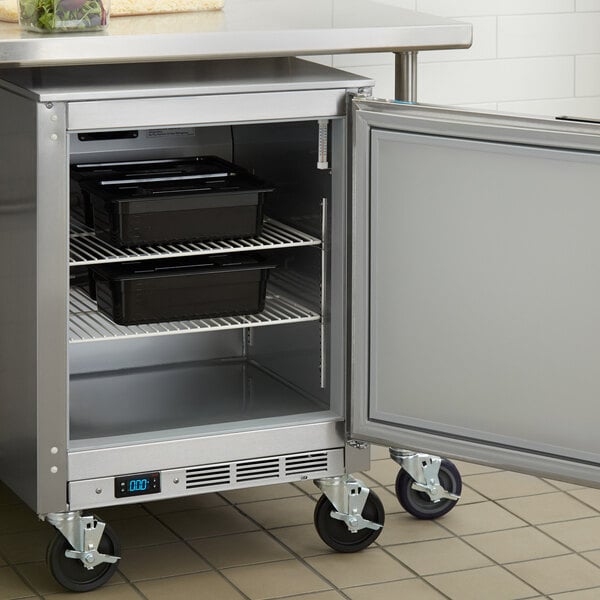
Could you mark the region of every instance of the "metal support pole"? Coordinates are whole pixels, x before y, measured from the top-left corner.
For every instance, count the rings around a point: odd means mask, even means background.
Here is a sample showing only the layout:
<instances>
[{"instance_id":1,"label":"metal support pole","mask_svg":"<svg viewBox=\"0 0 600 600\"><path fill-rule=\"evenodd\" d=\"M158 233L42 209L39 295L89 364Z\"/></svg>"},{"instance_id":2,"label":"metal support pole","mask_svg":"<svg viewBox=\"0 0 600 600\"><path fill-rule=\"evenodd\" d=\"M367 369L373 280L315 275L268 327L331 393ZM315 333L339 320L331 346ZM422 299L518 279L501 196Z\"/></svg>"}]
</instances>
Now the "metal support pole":
<instances>
[{"instance_id":1,"label":"metal support pole","mask_svg":"<svg viewBox=\"0 0 600 600\"><path fill-rule=\"evenodd\" d=\"M411 51L409 52L399 52L395 53L395 99L400 101L413 102L417 101L417 51Z\"/></svg>"}]
</instances>

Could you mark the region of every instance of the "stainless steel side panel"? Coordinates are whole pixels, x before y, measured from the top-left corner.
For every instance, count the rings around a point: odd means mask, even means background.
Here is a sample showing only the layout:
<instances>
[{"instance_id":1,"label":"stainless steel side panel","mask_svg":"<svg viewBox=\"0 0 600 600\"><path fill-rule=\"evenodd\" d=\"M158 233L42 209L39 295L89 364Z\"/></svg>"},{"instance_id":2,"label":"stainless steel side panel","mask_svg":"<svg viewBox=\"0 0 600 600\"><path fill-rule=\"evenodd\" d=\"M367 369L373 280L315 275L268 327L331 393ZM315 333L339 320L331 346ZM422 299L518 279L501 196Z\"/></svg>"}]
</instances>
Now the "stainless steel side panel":
<instances>
[{"instance_id":1,"label":"stainless steel side panel","mask_svg":"<svg viewBox=\"0 0 600 600\"><path fill-rule=\"evenodd\" d=\"M37 513L66 509L67 371L67 342L66 337L68 280L66 243L67 158L65 124L65 106L61 104L47 107L1 91L0 102L3 108L0 124L2 143L0 166L0 245L3 257L0 269L0 323L3 329L0 344L0 477Z\"/></svg>"},{"instance_id":2,"label":"stainless steel side panel","mask_svg":"<svg viewBox=\"0 0 600 600\"><path fill-rule=\"evenodd\" d=\"M31 507L35 507L37 490L36 423L37 364L36 349L36 182L36 106L4 91L0 91L0 104L3 109L0 114L0 249L3 258L0 262L0 400L0 479L8 485Z\"/></svg>"},{"instance_id":3,"label":"stainless steel side panel","mask_svg":"<svg viewBox=\"0 0 600 600\"><path fill-rule=\"evenodd\" d=\"M351 436L548 475L600 484L600 439L598 435L600 384L600 295L598 223L600 219L600 131L597 127L377 102L355 103L353 232Z\"/></svg>"},{"instance_id":4,"label":"stainless steel side panel","mask_svg":"<svg viewBox=\"0 0 600 600\"><path fill-rule=\"evenodd\" d=\"M160 127L179 126L183 124L209 124L224 123L231 124L239 122L290 120L297 120L341 116L345 115L345 89L284 92L158 98L131 100L109 100L78 102L69 102L68 107L68 129L72 131L148 127Z\"/></svg>"}]
</instances>

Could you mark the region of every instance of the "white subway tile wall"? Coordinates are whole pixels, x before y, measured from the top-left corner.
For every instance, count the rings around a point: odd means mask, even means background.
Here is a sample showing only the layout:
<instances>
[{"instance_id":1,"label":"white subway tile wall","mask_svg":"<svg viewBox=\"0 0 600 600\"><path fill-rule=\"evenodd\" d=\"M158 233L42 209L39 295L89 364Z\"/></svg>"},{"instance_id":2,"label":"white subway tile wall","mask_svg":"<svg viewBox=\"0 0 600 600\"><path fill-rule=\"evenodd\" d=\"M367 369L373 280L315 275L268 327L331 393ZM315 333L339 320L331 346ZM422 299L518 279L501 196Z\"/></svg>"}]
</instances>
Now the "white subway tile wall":
<instances>
[{"instance_id":1,"label":"white subway tile wall","mask_svg":"<svg viewBox=\"0 0 600 600\"><path fill-rule=\"evenodd\" d=\"M474 44L467 50L421 52L419 56L418 98L420 102L551 116L566 114L581 117L600 118L600 0L377 0L388 4L466 21L473 24ZM377 81L374 95L390 99L393 95L393 56L389 53L334 56L329 63L324 56L319 61L371 77Z\"/></svg>"}]
</instances>

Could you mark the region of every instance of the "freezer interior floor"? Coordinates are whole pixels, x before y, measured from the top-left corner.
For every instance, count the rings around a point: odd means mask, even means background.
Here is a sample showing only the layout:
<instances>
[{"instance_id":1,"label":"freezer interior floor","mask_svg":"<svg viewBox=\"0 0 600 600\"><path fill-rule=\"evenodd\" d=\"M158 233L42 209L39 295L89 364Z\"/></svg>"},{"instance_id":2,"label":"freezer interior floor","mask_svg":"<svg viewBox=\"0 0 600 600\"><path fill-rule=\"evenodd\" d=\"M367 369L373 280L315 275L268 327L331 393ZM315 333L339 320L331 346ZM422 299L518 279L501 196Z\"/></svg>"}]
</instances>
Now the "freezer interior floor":
<instances>
[{"instance_id":1,"label":"freezer interior floor","mask_svg":"<svg viewBox=\"0 0 600 600\"><path fill-rule=\"evenodd\" d=\"M463 476L463 497L455 509L438 521L419 521L402 512L392 490L397 468L383 448L374 448L372 467L363 478L377 492L386 507L386 527L375 545L362 553L346 555L331 552L320 540L311 522L317 490L312 482L277 485L97 511L118 532L123 548L119 571L105 587L82 597L105 600L188 600L263 600L279 598L310 600L442 600L508 600L512 599L595 600L600 598L600 491L466 463L457 463ZM44 563L45 548L53 532L0 483L0 600L27 598L73 599L73 594L63 592L48 573Z\"/></svg>"}]
</instances>

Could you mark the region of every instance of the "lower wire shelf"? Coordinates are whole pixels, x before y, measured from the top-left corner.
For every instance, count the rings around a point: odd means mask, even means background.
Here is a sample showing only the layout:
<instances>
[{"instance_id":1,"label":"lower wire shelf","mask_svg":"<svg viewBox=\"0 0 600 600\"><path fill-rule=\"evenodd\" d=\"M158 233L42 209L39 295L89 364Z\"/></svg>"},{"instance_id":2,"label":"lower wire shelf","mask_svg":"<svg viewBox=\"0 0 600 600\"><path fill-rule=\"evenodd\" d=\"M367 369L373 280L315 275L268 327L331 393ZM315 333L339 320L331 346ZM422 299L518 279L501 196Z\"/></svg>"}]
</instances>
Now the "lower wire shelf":
<instances>
[{"instance_id":1,"label":"lower wire shelf","mask_svg":"<svg viewBox=\"0 0 600 600\"><path fill-rule=\"evenodd\" d=\"M69 342L74 343L160 336L209 331L276 325L320 320L319 314L287 298L267 292L265 307L261 313L255 314L155 323L131 326L124 326L116 324L109 318L98 311L96 303L81 289L71 288L70 296Z\"/></svg>"}]
</instances>

